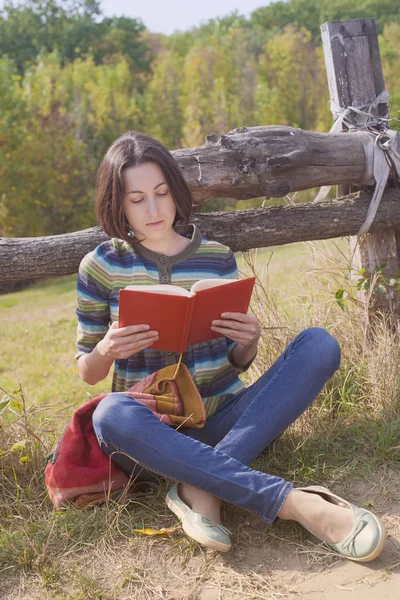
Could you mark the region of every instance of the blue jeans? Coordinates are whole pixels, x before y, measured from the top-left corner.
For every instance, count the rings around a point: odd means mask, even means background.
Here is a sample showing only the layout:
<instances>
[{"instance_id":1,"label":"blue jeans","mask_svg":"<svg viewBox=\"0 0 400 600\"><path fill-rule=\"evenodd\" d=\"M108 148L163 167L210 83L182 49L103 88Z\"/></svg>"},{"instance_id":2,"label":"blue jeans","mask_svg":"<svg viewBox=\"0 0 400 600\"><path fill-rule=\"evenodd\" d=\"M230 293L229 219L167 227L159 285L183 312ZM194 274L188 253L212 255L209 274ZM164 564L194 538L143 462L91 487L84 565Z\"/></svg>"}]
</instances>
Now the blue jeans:
<instances>
[{"instance_id":1,"label":"blue jeans","mask_svg":"<svg viewBox=\"0 0 400 600\"><path fill-rule=\"evenodd\" d=\"M182 433L159 421L148 408L122 393L109 394L100 402L93 415L93 423L100 447L126 470L128 460L132 473L137 463L149 470L174 480L192 485L233 504L238 505L256 514L269 524L273 524L293 484L281 478L251 469L248 465L311 404L326 382L339 367L341 350L336 340L322 328L310 328L299 334L264 375L240 393L230 396L213 416L209 417L203 429L190 429Z\"/></svg>"}]
</instances>

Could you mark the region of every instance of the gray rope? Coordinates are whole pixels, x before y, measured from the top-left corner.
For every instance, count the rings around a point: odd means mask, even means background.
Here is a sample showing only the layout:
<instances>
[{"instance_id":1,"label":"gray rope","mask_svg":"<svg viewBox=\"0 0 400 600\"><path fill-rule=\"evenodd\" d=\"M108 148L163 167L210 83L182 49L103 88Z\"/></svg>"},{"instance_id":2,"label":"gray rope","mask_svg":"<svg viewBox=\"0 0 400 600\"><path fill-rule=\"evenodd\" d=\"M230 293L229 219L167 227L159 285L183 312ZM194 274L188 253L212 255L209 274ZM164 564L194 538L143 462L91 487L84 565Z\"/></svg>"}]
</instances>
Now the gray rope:
<instances>
[{"instance_id":1,"label":"gray rope","mask_svg":"<svg viewBox=\"0 0 400 600\"><path fill-rule=\"evenodd\" d=\"M332 134L341 132L344 124L350 132L357 132L360 137L366 157L366 166L362 183L371 186L375 181L375 189L368 210L366 219L357 234L357 238L369 231L377 212L391 169L400 180L400 155L397 151L397 132L390 129L389 112L383 118L372 114L377 108L379 104L389 104L390 96L387 90L383 90L371 103L360 107L351 106L344 108L331 101L331 110L336 119L330 131ZM332 186L323 186L320 190L313 202L318 202L326 198L330 191Z\"/></svg>"}]
</instances>

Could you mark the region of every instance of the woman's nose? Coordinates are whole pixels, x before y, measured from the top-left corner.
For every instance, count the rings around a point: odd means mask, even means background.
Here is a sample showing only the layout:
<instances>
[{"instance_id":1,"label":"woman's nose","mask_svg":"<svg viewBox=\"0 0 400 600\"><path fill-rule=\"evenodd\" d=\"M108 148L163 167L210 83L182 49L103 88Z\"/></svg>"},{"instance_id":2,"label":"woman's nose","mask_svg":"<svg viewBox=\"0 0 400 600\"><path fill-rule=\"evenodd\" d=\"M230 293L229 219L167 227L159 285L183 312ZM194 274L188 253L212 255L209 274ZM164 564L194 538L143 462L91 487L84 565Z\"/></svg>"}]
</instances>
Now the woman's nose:
<instances>
[{"instance_id":1,"label":"woman's nose","mask_svg":"<svg viewBox=\"0 0 400 600\"><path fill-rule=\"evenodd\" d=\"M148 198L147 207L147 211L149 215L158 215L158 205L156 197L152 195L151 194Z\"/></svg>"}]
</instances>

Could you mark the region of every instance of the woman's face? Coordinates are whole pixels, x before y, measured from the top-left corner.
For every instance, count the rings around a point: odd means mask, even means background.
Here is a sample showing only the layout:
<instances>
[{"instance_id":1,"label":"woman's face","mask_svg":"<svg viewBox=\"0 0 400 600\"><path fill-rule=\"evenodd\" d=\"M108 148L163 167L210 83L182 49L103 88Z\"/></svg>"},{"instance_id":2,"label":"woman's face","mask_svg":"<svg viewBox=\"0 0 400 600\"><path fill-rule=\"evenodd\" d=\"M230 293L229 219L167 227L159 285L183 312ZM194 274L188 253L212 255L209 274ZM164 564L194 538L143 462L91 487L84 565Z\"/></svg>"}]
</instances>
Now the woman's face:
<instances>
[{"instance_id":1,"label":"woman's face","mask_svg":"<svg viewBox=\"0 0 400 600\"><path fill-rule=\"evenodd\" d=\"M171 195L163 173L159 165L153 162L148 162L137 166L128 168L123 172L124 190L123 207L126 218L139 241L144 237L149 240L160 240L171 235L172 227L176 213L176 205Z\"/></svg>"}]
</instances>

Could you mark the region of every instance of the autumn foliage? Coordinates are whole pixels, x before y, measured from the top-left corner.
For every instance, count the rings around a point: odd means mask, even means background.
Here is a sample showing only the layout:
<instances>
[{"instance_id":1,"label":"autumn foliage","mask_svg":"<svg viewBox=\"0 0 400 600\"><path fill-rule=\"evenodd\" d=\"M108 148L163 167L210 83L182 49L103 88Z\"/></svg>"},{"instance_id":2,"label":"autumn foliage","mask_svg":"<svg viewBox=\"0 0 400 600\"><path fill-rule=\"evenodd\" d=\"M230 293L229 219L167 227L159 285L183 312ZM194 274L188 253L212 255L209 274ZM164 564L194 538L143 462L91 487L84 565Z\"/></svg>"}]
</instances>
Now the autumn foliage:
<instances>
[{"instance_id":1,"label":"autumn foliage","mask_svg":"<svg viewBox=\"0 0 400 600\"><path fill-rule=\"evenodd\" d=\"M400 11L397 0L381 1L377 16L375 3L358 0L349 7L338 0L322 12L322 1L306 0L276 2L256 11L247 19L237 14L211 21L192 31L165 36L147 31L140 20L125 18L104 19L96 0L74 0L70 2L30 0L21 5L7 3L0 13L0 166L0 234L7 236L39 236L73 231L94 225L93 186L96 169L109 144L127 129L143 130L160 139L170 148L198 146L209 133L222 133L241 126L283 124L310 130L327 131L331 125L329 97L318 24L331 19L376 16L386 84L392 98L392 117L400 108Z\"/></svg>"}]
</instances>

